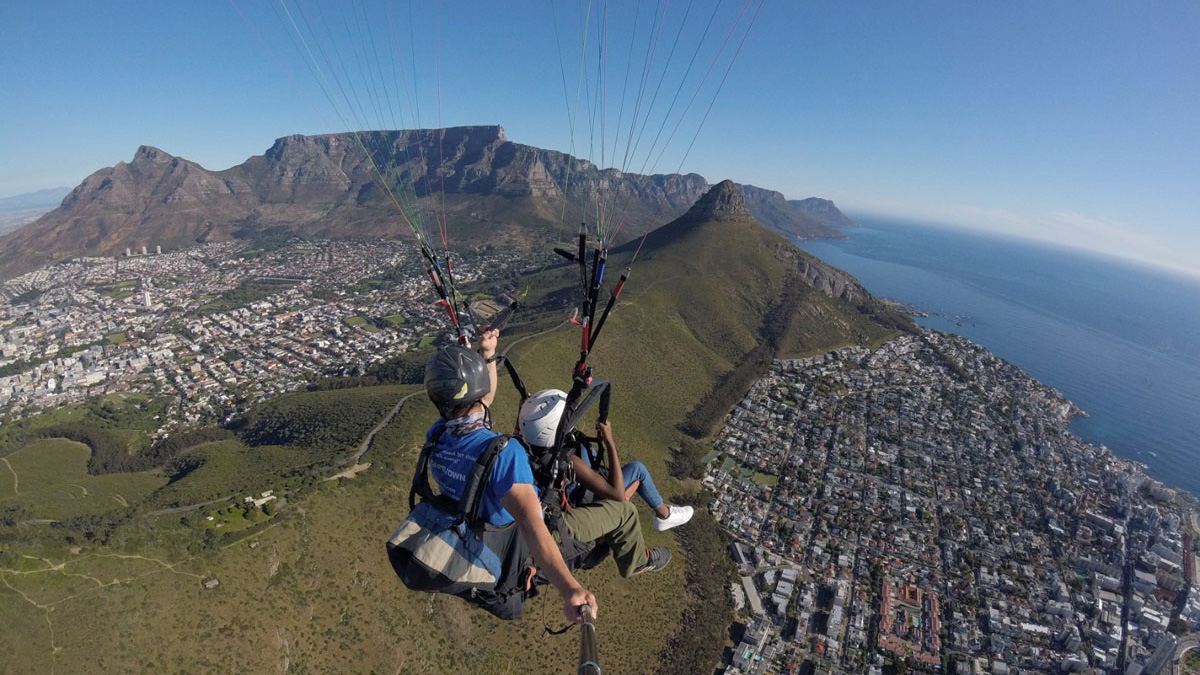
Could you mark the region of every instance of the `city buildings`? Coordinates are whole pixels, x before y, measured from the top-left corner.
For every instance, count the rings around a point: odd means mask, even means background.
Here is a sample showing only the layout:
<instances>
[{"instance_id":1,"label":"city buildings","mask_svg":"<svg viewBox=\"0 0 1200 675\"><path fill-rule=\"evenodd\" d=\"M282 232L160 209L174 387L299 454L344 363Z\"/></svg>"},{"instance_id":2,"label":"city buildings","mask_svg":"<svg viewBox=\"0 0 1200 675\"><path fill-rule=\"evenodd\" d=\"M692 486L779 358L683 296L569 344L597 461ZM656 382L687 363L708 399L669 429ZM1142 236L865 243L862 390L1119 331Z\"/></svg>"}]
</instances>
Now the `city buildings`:
<instances>
[{"instance_id":1,"label":"city buildings","mask_svg":"<svg viewBox=\"0 0 1200 675\"><path fill-rule=\"evenodd\" d=\"M1171 622L1189 589L1184 569L1194 560L1185 515L1174 492L1146 478L1140 466L1080 441L1066 427L1081 412L1059 394L964 338L928 332L894 339L875 350L853 347L810 358L776 363L730 415L709 456L706 483L715 492L714 515L739 541L732 554L745 575L740 593L790 601L751 603L748 614L770 626L773 659L751 649L739 654L729 672L785 672L805 663L821 672L882 674L885 670L974 673L1158 672L1172 652ZM768 570L790 565L798 580L786 585Z\"/></svg>"},{"instance_id":2,"label":"city buildings","mask_svg":"<svg viewBox=\"0 0 1200 675\"><path fill-rule=\"evenodd\" d=\"M167 433L175 426L223 420L261 399L305 387L310 380L321 376L359 374L446 330L444 312L437 306L421 260L411 244L384 242L340 242L335 246L327 242L297 242L273 252L253 251L244 242L216 243L159 255L122 258L81 258L30 273L0 285L0 418L16 419L99 395L134 392L166 397L175 402L158 433ZM477 256L459 265L459 287L479 279L478 270L486 270L494 280L522 264L514 256Z\"/></svg>"}]
</instances>

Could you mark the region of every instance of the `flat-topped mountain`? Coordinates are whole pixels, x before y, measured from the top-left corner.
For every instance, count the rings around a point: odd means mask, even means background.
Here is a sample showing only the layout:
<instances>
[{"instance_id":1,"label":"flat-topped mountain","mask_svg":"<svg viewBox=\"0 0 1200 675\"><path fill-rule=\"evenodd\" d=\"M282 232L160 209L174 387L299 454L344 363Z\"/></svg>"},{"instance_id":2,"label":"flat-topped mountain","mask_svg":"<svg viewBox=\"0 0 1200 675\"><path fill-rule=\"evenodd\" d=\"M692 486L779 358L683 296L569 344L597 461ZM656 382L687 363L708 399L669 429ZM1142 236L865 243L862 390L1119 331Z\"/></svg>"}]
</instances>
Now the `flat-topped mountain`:
<instances>
[{"instance_id":1,"label":"flat-topped mountain","mask_svg":"<svg viewBox=\"0 0 1200 675\"><path fill-rule=\"evenodd\" d=\"M69 194L59 208L0 240L0 276L12 276L51 261L87 253L109 255L145 247L169 249L231 238L240 229L283 225L304 236L340 239L410 236L408 224L429 231L443 215L456 246L487 242L511 247L525 245L547 230L591 216L599 203L623 222L621 236L632 239L684 213L709 186L699 174L638 175L602 168L564 153L510 142L499 125L280 137L264 154L218 172L150 146L139 147L132 160L95 172ZM831 230L813 231L794 236L837 236Z\"/></svg>"}]
</instances>

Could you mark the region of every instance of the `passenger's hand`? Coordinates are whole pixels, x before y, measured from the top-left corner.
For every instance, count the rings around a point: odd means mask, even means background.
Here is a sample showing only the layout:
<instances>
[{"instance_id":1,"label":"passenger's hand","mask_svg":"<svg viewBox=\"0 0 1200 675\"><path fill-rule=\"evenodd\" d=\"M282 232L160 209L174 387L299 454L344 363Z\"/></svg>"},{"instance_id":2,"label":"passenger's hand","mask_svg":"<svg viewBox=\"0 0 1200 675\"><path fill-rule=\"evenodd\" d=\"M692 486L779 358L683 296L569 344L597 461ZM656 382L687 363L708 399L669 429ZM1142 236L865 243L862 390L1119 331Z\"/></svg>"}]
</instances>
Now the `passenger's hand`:
<instances>
[{"instance_id":1,"label":"passenger's hand","mask_svg":"<svg viewBox=\"0 0 1200 675\"><path fill-rule=\"evenodd\" d=\"M610 422L598 422L596 424L596 429L598 436L597 440L612 445L613 441L612 431Z\"/></svg>"},{"instance_id":2,"label":"passenger's hand","mask_svg":"<svg viewBox=\"0 0 1200 675\"><path fill-rule=\"evenodd\" d=\"M479 353L485 360L493 357L496 353L498 342L499 330L495 329L488 329L481 334L479 345Z\"/></svg>"},{"instance_id":3,"label":"passenger's hand","mask_svg":"<svg viewBox=\"0 0 1200 675\"><path fill-rule=\"evenodd\" d=\"M583 614L583 608L585 605L590 607L593 617L597 615L598 611L598 607L596 599L594 595L580 586L578 586L564 596L564 615L569 622L582 623L584 619Z\"/></svg>"}]
</instances>

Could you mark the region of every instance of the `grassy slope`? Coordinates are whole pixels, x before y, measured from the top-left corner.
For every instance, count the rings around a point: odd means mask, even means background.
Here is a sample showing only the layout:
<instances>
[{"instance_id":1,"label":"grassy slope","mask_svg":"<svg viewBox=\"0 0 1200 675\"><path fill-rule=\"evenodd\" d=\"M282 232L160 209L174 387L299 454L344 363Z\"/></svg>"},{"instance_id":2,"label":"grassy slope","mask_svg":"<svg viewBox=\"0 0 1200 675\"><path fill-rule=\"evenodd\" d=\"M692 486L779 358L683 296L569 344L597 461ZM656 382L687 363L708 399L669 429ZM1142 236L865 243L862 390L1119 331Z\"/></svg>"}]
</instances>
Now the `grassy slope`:
<instances>
[{"instance_id":1,"label":"grassy slope","mask_svg":"<svg viewBox=\"0 0 1200 675\"><path fill-rule=\"evenodd\" d=\"M0 620L22 628L2 639L18 658L15 672L46 672L53 668L78 672L276 672L288 667L288 672L396 672L399 667L425 673L494 672L556 672L572 660L576 647L575 634L559 638L542 638L544 624L560 625L559 605L553 593L532 602L522 622L502 623L448 599L409 593L397 582L383 554L383 540L407 510L407 480L421 434L433 416L428 404L417 399L382 433L379 446L366 457L378 468L311 496L275 527L223 549L195 556L162 554L161 562L132 558L123 569L89 551L75 557L64 551L41 551L50 562L26 560L23 568L33 574L3 574L6 585L0 587ZM610 636L605 667L634 673L656 656L663 627L679 609L657 601L671 596L674 581L664 576L619 580L607 565L582 577L604 600L603 616L616 636L619 625L621 654ZM200 580L216 576L220 587L205 591ZM45 569L64 562L68 564L59 571ZM11 556L0 567L12 570ZM51 639L59 651L51 656Z\"/></svg>"},{"instance_id":2,"label":"grassy slope","mask_svg":"<svg viewBox=\"0 0 1200 675\"><path fill-rule=\"evenodd\" d=\"M97 414L105 412L100 403L65 408L22 421L24 436L7 444L7 466L0 464L0 514L6 509L18 509L19 519L61 519L102 514L130 506L137 508L144 500L146 509L183 505L254 491L307 468L326 464L351 451L408 389L400 386L382 386L353 390L303 392L281 396L258 406L247 416L245 435L252 438L253 447L235 440L201 444L185 454L204 463L181 480L168 484L164 473L157 471L88 475L88 446L63 439L32 440L36 432L62 422L95 426L125 442L131 454L149 443L146 432L155 408L124 406L104 419ZM144 403L141 397L130 397L131 402Z\"/></svg>"},{"instance_id":3,"label":"grassy slope","mask_svg":"<svg viewBox=\"0 0 1200 675\"><path fill-rule=\"evenodd\" d=\"M237 494L258 493L273 480L290 472L313 464L313 458L307 450L283 446L248 447L234 439L203 445L189 455L203 460L204 464L181 480L161 488L150 498L150 505L158 508L191 504L222 498Z\"/></svg>"},{"instance_id":4,"label":"grassy slope","mask_svg":"<svg viewBox=\"0 0 1200 675\"><path fill-rule=\"evenodd\" d=\"M167 479L155 472L94 476L87 474L88 447L82 444L60 439L48 439L31 444L5 458L9 467L0 467L0 505L25 507L31 519L61 519L116 510L137 502L164 484Z\"/></svg>"},{"instance_id":5,"label":"grassy slope","mask_svg":"<svg viewBox=\"0 0 1200 675\"><path fill-rule=\"evenodd\" d=\"M112 561L87 550L77 557L61 549L38 552L52 562L74 561L64 569L17 575L12 552L1 556L0 621L20 627L0 640L18 670L126 671L203 672L558 672L575 661L576 637L541 638L543 623L559 625L559 606L552 592L533 602L521 622L501 623L456 601L406 592L388 567L381 543L407 510L407 487L420 437L433 418L433 409L418 396L381 432L366 459L375 465L356 479L333 482L287 510L272 527L224 549L203 551L193 558L172 542L179 532L177 516L129 526L144 537L136 552L174 565L137 560L142 567L112 573L122 583L105 585L63 572L87 575ZM649 241L628 288L592 359L597 374L615 382L613 421L623 458L645 461L667 496L683 489L666 471L669 448L681 438L676 428L716 381L757 344L763 317L788 280L787 243L750 223L724 223L685 227ZM607 671L651 672L687 603L712 602L683 592L685 565L675 564L659 575L621 581L608 563L581 578L601 599L601 654ZM512 351L530 388L566 387L578 344L578 330L564 328L521 343ZM816 293L804 310L812 325L790 347L794 352L818 351L872 335L844 306ZM570 282L572 270L558 269L531 281L530 309L524 318L529 333L556 325L567 311L549 290ZM495 406L499 429L511 428L516 402L505 386ZM651 545L675 543L675 536L645 529ZM220 588L204 591L201 578L219 577ZM631 255L614 253L614 272ZM49 563L25 560L26 567L45 568Z\"/></svg>"}]
</instances>

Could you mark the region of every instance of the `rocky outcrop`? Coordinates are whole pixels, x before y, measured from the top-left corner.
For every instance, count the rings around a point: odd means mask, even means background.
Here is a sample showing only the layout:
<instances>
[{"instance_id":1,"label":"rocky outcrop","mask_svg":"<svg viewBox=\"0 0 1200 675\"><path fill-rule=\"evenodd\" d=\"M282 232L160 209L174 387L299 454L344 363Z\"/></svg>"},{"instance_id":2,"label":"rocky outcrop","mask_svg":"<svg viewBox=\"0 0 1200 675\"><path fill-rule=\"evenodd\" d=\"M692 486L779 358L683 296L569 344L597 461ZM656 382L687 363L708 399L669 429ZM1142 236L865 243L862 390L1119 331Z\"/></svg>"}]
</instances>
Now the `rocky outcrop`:
<instances>
[{"instance_id":1,"label":"rocky outcrop","mask_svg":"<svg viewBox=\"0 0 1200 675\"><path fill-rule=\"evenodd\" d=\"M798 256L797 269L803 277L810 285L832 297L839 298L857 304L870 297L859 281L848 273L827 264L812 256L804 254Z\"/></svg>"},{"instance_id":2,"label":"rocky outcrop","mask_svg":"<svg viewBox=\"0 0 1200 675\"><path fill-rule=\"evenodd\" d=\"M746 203L743 193L733 181L727 179L722 181L708 190L689 210L685 217L689 219L721 222L728 221L754 219Z\"/></svg>"},{"instance_id":3,"label":"rocky outcrop","mask_svg":"<svg viewBox=\"0 0 1200 675\"><path fill-rule=\"evenodd\" d=\"M795 202L789 202L782 193L757 187L752 185L738 185L745 196L746 202L755 219L768 228L787 237L802 239L825 238L845 238L844 234L816 219L795 206Z\"/></svg>"}]
</instances>

